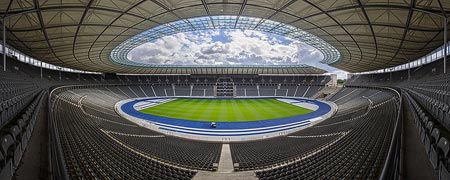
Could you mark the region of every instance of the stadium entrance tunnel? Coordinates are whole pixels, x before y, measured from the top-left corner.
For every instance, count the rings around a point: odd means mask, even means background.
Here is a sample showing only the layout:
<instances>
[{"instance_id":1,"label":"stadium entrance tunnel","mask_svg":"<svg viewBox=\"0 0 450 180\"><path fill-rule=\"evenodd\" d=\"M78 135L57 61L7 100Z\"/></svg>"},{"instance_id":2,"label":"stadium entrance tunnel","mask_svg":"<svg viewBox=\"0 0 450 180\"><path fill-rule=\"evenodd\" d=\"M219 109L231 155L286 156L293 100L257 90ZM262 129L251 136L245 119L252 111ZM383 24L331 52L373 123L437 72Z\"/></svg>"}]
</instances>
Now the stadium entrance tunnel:
<instances>
[{"instance_id":1,"label":"stadium entrance tunnel","mask_svg":"<svg viewBox=\"0 0 450 180\"><path fill-rule=\"evenodd\" d=\"M285 135L310 127L333 116L337 110L337 105L331 102L292 97L247 97L227 98L201 97L150 97L145 98L136 98L119 101L115 106L115 111L123 117L143 127L169 135L190 139L217 142L232 142L260 140ZM250 102L253 103L261 101L264 106L271 106L267 101L274 101L275 106L283 106L284 112L265 114L268 116L261 116L264 112L252 107L253 112L257 115L246 114L246 116L238 116L230 115L230 113L242 114L247 112L235 112L231 109L241 109L238 104L248 107ZM202 109L204 106L197 109L197 111L182 109L189 107L182 103L187 101L194 110L199 103L205 105L205 101L209 101L207 105L209 109ZM217 115L214 109L223 109L225 108L228 114ZM223 107L228 105L226 102L215 103L215 101L229 101L230 107ZM286 110L291 111L291 113L286 113ZM173 112L183 112L177 114ZM222 107L214 107L218 105ZM156 108L153 112L152 108Z\"/></svg>"}]
</instances>

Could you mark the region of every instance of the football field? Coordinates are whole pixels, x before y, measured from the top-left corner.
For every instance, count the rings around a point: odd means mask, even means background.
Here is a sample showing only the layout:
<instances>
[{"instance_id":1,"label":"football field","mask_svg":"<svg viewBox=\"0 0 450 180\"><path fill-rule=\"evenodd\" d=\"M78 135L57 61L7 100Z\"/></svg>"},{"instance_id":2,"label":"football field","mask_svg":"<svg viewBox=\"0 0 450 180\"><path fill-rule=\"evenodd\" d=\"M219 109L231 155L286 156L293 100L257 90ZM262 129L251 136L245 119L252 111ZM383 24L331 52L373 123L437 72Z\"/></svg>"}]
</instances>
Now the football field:
<instances>
[{"instance_id":1,"label":"football field","mask_svg":"<svg viewBox=\"0 0 450 180\"><path fill-rule=\"evenodd\" d=\"M275 99L266 98L264 99L198 99L180 98L172 101L155 106L140 110L140 112L164 117L188 120L215 122L241 122L250 121L265 120L288 117L306 114L312 112L312 110L282 102Z\"/></svg>"}]
</instances>

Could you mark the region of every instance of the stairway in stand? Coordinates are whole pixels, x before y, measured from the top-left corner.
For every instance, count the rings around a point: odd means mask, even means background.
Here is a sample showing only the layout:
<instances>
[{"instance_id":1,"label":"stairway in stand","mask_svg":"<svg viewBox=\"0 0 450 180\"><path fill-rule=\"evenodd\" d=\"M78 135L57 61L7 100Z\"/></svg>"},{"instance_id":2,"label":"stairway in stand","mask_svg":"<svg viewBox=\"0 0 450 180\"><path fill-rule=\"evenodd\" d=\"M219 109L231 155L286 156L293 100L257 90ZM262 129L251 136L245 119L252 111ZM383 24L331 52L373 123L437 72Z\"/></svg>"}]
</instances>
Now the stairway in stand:
<instances>
[{"instance_id":1,"label":"stairway in stand","mask_svg":"<svg viewBox=\"0 0 450 180\"><path fill-rule=\"evenodd\" d=\"M236 95L236 90L235 92L236 87L235 86L232 78L230 77L219 77L217 80L215 87L215 96L218 97L235 97Z\"/></svg>"}]
</instances>

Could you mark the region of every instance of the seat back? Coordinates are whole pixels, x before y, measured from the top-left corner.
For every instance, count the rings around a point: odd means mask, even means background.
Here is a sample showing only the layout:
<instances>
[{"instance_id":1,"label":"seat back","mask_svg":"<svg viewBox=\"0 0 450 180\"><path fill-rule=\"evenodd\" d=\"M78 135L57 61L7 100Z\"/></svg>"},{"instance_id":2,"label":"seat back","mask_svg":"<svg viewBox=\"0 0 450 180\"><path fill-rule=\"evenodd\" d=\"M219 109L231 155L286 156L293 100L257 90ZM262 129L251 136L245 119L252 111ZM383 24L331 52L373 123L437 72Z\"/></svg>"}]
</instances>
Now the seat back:
<instances>
[{"instance_id":1,"label":"seat back","mask_svg":"<svg viewBox=\"0 0 450 180\"><path fill-rule=\"evenodd\" d=\"M444 137L442 137L441 139L440 137L438 144L437 143L438 149L439 150L437 151L442 152L442 153L444 157L448 157L448 154L450 149L450 145L448 140Z\"/></svg>"},{"instance_id":2,"label":"seat back","mask_svg":"<svg viewBox=\"0 0 450 180\"><path fill-rule=\"evenodd\" d=\"M14 141L11 135L7 134L7 135L2 136L0 140L1 140L0 147L1 147L1 151L7 156L8 152L8 150L12 145L13 147Z\"/></svg>"},{"instance_id":3,"label":"seat back","mask_svg":"<svg viewBox=\"0 0 450 180\"><path fill-rule=\"evenodd\" d=\"M13 137L13 139L17 141L18 136L19 136L21 131L20 130L18 126L16 125L14 126L12 126L9 131Z\"/></svg>"},{"instance_id":4,"label":"seat back","mask_svg":"<svg viewBox=\"0 0 450 180\"><path fill-rule=\"evenodd\" d=\"M431 134L431 138L430 141L431 139L431 144L437 144L440 136L440 132L438 128L434 128Z\"/></svg>"},{"instance_id":5,"label":"seat back","mask_svg":"<svg viewBox=\"0 0 450 180\"><path fill-rule=\"evenodd\" d=\"M19 128L22 129L25 127L25 123L23 119L19 119L17 122Z\"/></svg>"},{"instance_id":6,"label":"seat back","mask_svg":"<svg viewBox=\"0 0 450 180\"><path fill-rule=\"evenodd\" d=\"M428 124L429 120L429 119L426 115L424 119L422 119L422 123L424 127L425 126Z\"/></svg>"},{"instance_id":7,"label":"seat back","mask_svg":"<svg viewBox=\"0 0 450 180\"><path fill-rule=\"evenodd\" d=\"M5 166L6 162L6 158L5 157L3 154L3 153L0 152L0 169L1 169Z\"/></svg>"},{"instance_id":8,"label":"seat back","mask_svg":"<svg viewBox=\"0 0 450 180\"><path fill-rule=\"evenodd\" d=\"M434 126L434 122L430 121L426 124L426 127L427 133L431 133L432 130Z\"/></svg>"}]
</instances>

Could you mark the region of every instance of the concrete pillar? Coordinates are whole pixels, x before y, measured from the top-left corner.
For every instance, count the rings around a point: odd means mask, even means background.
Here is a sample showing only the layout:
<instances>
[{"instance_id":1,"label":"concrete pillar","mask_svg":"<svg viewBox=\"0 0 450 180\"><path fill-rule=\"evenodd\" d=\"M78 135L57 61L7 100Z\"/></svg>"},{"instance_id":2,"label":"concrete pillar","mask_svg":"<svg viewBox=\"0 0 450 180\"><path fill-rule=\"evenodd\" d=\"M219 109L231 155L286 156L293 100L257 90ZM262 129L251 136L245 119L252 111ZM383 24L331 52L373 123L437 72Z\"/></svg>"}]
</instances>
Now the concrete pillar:
<instances>
[{"instance_id":1,"label":"concrete pillar","mask_svg":"<svg viewBox=\"0 0 450 180\"><path fill-rule=\"evenodd\" d=\"M2 46L3 52L3 70L6 71L6 20L5 22L6 18L7 17L3 17L3 31L2 29L3 33L3 48Z\"/></svg>"}]
</instances>

